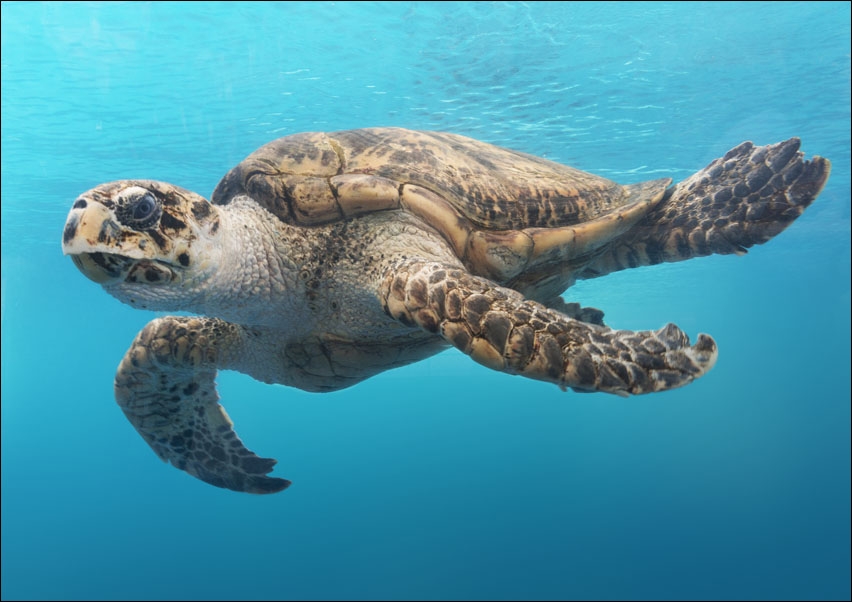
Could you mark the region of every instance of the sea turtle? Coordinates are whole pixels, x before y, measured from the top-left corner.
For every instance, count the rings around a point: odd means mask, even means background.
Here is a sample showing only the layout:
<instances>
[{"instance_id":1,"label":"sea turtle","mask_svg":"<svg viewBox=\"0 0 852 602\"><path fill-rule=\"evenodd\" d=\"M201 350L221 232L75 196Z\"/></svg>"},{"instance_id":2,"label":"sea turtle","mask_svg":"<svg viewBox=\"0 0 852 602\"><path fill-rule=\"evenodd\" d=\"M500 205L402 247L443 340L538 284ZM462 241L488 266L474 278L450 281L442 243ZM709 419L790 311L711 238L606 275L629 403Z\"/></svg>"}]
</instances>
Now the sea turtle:
<instances>
[{"instance_id":1,"label":"sea turtle","mask_svg":"<svg viewBox=\"0 0 852 602\"><path fill-rule=\"evenodd\" d=\"M711 369L718 355L714 340L701 333L694 344L673 323L655 331L614 330L602 324L602 312L563 301L559 295L576 281L628 268L713 254L739 254L781 232L816 198L829 174L830 162L818 156L805 162L796 138L760 148L746 141L674 187L669 177L625 186L566 166L454 134L379 128L291 135L262 146L234 168L217 185L211 201L171 184L147 180L123 180L100 185L76 198L63 230L63 249L83 273L121 301L141 309L192 312L200 317L158 317L143 328L118 366L114 394L127 417L160 458L213 485L253 493L277 492L291 483L268 475L276 461L259 457L244 447L218 400L214 380L217 369L238 370L266 383L281 383L313 392L346 388L380 372L419 360L452 346L491 369L555 383L564 389L634 395L684 386Z\"/></svg>"}]
</instances>

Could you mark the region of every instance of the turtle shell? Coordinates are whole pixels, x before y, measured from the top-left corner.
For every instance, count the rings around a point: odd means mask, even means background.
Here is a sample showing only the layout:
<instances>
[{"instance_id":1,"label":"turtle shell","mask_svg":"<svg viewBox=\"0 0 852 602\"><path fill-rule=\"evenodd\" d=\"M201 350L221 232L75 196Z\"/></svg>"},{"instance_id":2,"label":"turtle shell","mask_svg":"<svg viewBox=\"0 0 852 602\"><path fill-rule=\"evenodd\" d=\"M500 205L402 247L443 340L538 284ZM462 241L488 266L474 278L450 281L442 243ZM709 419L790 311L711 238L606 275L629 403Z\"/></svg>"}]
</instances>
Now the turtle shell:
<instances>
[{"instance_id":1,"label":"turtle shell","mask_svg":"<svg viewBox=\"0 0 852 602\"><path fill-rule=\"evenodd\" d=\"M415 185L435 193L479 228L490 230L514 230L533 227L550 228L578 224L597 218L635 200L635 185L623 186L604 178L540 158L449 133L415 131L396 128L372 128L328 133L301 133L278 139L259 148L228 173L218 185L212 196L213 204L226 204L238 194L246 193L285 222L301 225L316 225L363 213L399 207L399 188L405 184ZM665 188L672 180L663 179L639 184L640 189L655 192Z\"/></svg>"},{"instance_id":2,"label":"turtle shell","mask_svg":"<svg viewBox=\"0 0 852 602\"><path fill-rule=\"evenodd\" d=\"M304 133L284 137L262 146L233 168L219 183L212 196L212 203L224 205L240 194L246 194L289 225L316 226L378 211L399 209L413 212L444 235L460 258L474 271L505 282L533 263L551 263L587 254L630 228L658 202L672 180L668 178L624 186L606 179L554 162L454 134L389 128L374 128L325 133Z\"/></svg>"}]
</instances>

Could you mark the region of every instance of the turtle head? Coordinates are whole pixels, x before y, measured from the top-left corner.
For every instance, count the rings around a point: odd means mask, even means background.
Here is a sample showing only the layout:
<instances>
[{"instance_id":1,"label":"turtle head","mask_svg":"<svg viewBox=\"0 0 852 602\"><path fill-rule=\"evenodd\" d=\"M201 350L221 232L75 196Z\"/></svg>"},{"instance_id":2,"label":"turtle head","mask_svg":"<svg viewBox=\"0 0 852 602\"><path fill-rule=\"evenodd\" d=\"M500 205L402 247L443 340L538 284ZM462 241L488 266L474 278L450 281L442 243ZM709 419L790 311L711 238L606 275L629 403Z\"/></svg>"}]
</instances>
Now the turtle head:
<instances>
[{"instance_id":1,"label":"turtle head","mask_svg":"<svg viewBox=\"0 0 852 602\"><path fill-rule=\"evenodd\" d=\"M176 308L176 303L170 303L178 293L192 289L210 274L219 226L218 210L200 195L167 183L145 180L123 180L103 184L79 196L74 202L65 224L62 242L63 251L85 275L121 300L135 306L153 309Z\"/></svg>"}]
</instances>

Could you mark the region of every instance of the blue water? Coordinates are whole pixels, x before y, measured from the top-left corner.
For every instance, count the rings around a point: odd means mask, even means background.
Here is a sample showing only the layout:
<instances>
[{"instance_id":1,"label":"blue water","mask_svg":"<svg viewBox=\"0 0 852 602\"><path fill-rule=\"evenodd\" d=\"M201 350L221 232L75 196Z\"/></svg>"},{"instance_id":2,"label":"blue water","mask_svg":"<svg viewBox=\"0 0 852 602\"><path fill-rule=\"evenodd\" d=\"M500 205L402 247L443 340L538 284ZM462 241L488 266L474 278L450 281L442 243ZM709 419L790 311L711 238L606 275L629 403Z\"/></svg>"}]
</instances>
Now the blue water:
<instances>
[{"instance_id":1,"label":"blue water","mask_svg":"<svg viewBox=\"0 0 852 602\"><path fill-rule=\"evenodd\" d=\"M200 3L2 3L2 599L850 599L850 3L833 3ZM210 487L159 461L121 414L112 397L113 372L134 335L154 315L121 305L81 275L59 249L63 222L75 196L101 182L124 178L159 178L208 195L224 173L257 146L288 133L379 125L448 130L557 160L627 183L666 176L682 179L745 139L762 145L799 135L806 153L830 157L834 171L821 197L787 232L744 257L714 257L623 272L575 286L565 298L603 308L611 326L654 329L672 320L691 334L710 332L720 345L720 359L710 375L679 391L634 398L563 393L555 386L493 373L452 350L338 393L322 395L258 383L236 372L219 374L220 394L240 434L252 449L281 460L275 473L295 482L285 493L260 498Z\"/></svg>"}]
</instances>

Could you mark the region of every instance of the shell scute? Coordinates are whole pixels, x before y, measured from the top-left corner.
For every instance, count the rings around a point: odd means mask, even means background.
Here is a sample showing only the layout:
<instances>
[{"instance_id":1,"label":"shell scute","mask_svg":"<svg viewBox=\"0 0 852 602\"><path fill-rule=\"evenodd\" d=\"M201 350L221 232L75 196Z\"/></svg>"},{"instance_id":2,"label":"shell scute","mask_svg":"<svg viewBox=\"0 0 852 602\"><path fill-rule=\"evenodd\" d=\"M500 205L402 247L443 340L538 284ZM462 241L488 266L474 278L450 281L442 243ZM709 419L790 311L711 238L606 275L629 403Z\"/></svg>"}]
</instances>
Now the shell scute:
<instances>
[{"instance_id":1,"label":"shell scute","mask_svg":"<svg viewBox=\"0 0 852 602\"><path fill-rule=\"evenodd\" d=\"M398 209L400 205L399 184L392 180L367 174L343 174L330 178L330 184L339 203L343 215L348 218L375 211Z\"/></svg>"}]
</instances>

